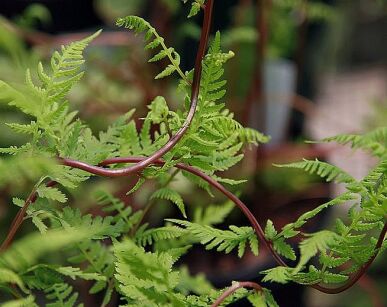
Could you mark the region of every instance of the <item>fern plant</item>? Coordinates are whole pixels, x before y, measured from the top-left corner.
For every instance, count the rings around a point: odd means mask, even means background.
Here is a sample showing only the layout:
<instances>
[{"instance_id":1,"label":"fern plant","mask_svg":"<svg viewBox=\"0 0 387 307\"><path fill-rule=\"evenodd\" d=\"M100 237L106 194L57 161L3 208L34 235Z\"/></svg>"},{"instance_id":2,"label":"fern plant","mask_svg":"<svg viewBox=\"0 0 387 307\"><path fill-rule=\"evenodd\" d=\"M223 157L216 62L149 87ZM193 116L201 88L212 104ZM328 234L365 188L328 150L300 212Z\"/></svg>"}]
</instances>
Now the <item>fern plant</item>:
<instances>
[{"instance_id":1,"label":"fern plant","mask_svg":"<svg viewBox=\"0 0 387 307\"><path fill-rule=\"evenodd\" d=\"M248 248L255 256L264 245L278 262L278 266L262 272L264 281L284 283L293 282L311 286L325 293L338 293L352 286L361 276L379 253L385 248L387 202L386 157L387 127L381 128L365 135L342 136L326 139L370 151L380 162L363 180L357 180L337 167L318 161L305 161L282 166L306 170L328 180L345 184L348 190L342 195L302 215L294 222L278 230L269 219L264 230L246 205L221 184L240 186L243 180L222 177L222 173L243 160L243 147L268 142L268 137L237 122L224 103L225 92L224 66L235 54L222 51L220 32L216 33L207 51L213 4L213 0L192 2L191 16L204 9L203 29L195 68L184 73L180 67L180 57L174 49L166 46L164 40L148 22L139 17L129 16L118 20L116 24L145 35L146 49L160 49L149 61L169 60L170 64L155 79L164 78L176 72L180 78L179 89L184 101L177 110L171 110L164 96L154 98L139 130L133 118L134 110L130 110L98 136L71 111L67 96L72 87L82 79L83 51L100 32L63 48L52 56L49 70L40 62L35 74L27 70L25 86L0 83L0 101L15 107L30 117L30 123L8 123L9 128L30 138L25 144L2 149L0 185L20 180L35 186L27 197L15 197L12 202L20 208L0 249L0 290L4 297L4 306L36 306L43 301L46 306L83 306L75 280L88 281L89 295L99 299L98 305L106 306L118 297L124 306L221 306L246 297L254 306L278 306L269 290L251 281L237 281L225 290L215 289L202 275L193 276L177 261L197 243L224 253L234 252L241 258ZM144 208L136 210L105 190L96 192L95 200L104 216L92 215L72 205L72 190L82 190L82 184L93 176L113 177L136 176L138 181L126 191L128 195L135 193L150 181L155 183ZM228 198L227 202L193 210L186 209L183 196L170 185L176 176L181 176L208 192L218 191ZM354 202L347 220L338 220L335 229L309 234L302 232L302 226L326 208L349 202ZM151 228L145 221L147 213L155 206L165 202L173 203L184 219L165 219L163 226ZM252 226L240 227L232 225L227 229L219 229L220 225L235 207L241 210ZM22 223L29 220L36 226L37 231L13 242L15 236ZM300 235L299 257L287 240ZM335 288L325 285L343 283ZM293 261L289 265L282 257Z\"/></svg>"}]
</instances>

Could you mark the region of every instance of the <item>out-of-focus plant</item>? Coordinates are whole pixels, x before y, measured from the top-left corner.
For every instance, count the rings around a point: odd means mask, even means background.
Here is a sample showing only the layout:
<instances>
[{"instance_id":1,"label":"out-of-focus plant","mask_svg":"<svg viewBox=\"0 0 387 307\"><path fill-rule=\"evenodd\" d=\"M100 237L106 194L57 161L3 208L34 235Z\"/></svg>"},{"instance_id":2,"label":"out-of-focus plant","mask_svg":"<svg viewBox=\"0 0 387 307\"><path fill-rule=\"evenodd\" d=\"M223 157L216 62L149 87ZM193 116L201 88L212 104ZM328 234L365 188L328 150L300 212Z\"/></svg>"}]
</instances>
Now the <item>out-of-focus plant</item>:
<instances>
[{"instance_id":1,"label":"out-of-focus plant","mask_svg":"<svg viewBox=\"0 0 387 307\"><path fill-rule=\"evenodd\" d=\"M293 222L278 230L269 219L264 230L247 206L221 184L237 186L245 181L226 177L221 174L244 159L244 147L266 142L268 138L257 131L243 126L235 120L223 101L226 94L223 66L234 57L234 53L222 51L220 32L208 44L214 0L196 1L192 5L199 3L199 10L204 9L203 26L194 68L184 72L180 65L180 54L172 47L168 47L164 39L148 21L136 16L119 17L117 25L133 31L145 39L145 50L150 50L150 62L167 62L154 79L162 79L174 74L179 77L178 90L184 98L176 111L170 108L165 97L157 96L147 106L148 111L139 128L133 118L135 110L128 111L96 136L87 124L77 117L77 111L71 111L68 96L71 90L83 77L84 49L99 35L100 31L82 40L74 42L53 53L49 68L39 62L36 70L27 70L25 83L13 85L0 81L0 102L16 108L28 118L23 122L6 123L15 133L27 135L27 140L21 145L1 148L0 153L12 157L0 160L0 185L12 184L16 178L35 179L35 185L25 199L15 197L12 202L20 208L0 249L0 291L14 300L5 304L37 306L37 295L41 295L48 306L79 306L80 300L72 280L90 281L89 297L102 292L102 298L98 305L107 306L116 294L129 306L221 306L246 297L254 306L278 306L269 290L251 281L238 281L225 290L216 290L200 276L190 276L185 268L179 268L178 261L196 243L223 253L236 252L241 258L249 248L256 257L263 244L279 265L262 272L264 281L282 283L294 282L312 287L324 293L339 293L351 287L365 272L379 253L386 249L387 127L382 127L363 135L341 135L323 140L368 150L379 162L364 179L357 180L336 166L316 160L305 160L280 167L305 170L326 180L345 184L347 190L342 195L302 215ZM82 184L95 176L114 178L132 176L138 181L127 193L141 192L148 181L155 183L144 208L136 211L106 191L98 192L97 201L105 216L92 216L71 206L70 190L83 189ZM208 192L216 190L228 198L230 202L197 210L192 217L187 215L184 199L177 190L171 188L172 181L179 174ZM328 207L340 205L349 201L353 202L348 218L337 220L335 229L304 234L302 227ZM151 227L143 221L155 204L173 203L184 219L166 219L161 227ZM242 227L230 225L228 229L218 228L233 208L232 202L246 217L251 225ZM31 220L40 233L29 234L12 243L23 221ZM301 236L299 257L287 240ZM190 15L198 13L195 8Z\"/></svg>"},{"instance_id":2,"label":"out-of-focus plant","mask_svg":"<svg viewBox=\"0 0 387 307\"><path fill-rule=\"evenodd\" d=\"M384 126L387 121L387 100L386 98L384 99L378 100L374 102L371 106L372 106L372 113L366 120L366 128L370 130L375 129L375 127Z\"/></svg>"},{"instance_id":3,"label":"out-of-focus plant","mask_svg":"<svg viewBox=\"0 0 387 307\"><path fill-rule=\"evenodd\" d=\"M269 23L268 27L269 31L268 55L272 57L285 57L285 58L293 56L296 47L297 37L297 29L304 20L308 20L309 22L326 21L335 17L334 10L331 6L321 3L312 1L300 0L273 0L272 5L267 8L269 16Z\"/></svg>"}]
</instances>

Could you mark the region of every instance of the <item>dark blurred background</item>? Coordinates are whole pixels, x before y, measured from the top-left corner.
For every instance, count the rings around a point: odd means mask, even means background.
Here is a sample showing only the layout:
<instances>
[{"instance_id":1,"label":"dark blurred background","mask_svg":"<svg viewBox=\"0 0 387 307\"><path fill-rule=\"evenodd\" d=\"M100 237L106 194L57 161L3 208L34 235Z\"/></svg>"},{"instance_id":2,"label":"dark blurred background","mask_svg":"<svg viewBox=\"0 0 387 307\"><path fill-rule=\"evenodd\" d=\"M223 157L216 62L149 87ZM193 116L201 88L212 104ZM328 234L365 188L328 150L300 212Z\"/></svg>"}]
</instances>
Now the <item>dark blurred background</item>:
<instances>
[{"instance_id":1,"label":"dark blurred background","mask_svg":"<svg viewBox=\"0 0 387 307\"><path fill-rule=\"evenodd\" d=\"M340 133L359 133L387 123L387 1L367 0L284 1L216 0L213 29L222 31L224 49L233 51L237 54L228 67L228 106L239 120L272 136L272 142L247 155L247 160L233 175L250 179L241 195L262 222L269 218L280 226L289 223L302 213L340 193L342 188L324 183L316 178L297 172L274 169L272 163L290 162L303 158L317 158L337 164L357 177L362 177L373 162L365 153L353 153L347 148L335 148L318 145L304 145L304 139L318 139ZM48 0L44 1L0 0L0 78L9 82L23 82L26 67L36 67L38 60L46 60L52 51L60 46L102 28L104 32L89 50L85 77L72 93L70 99L73 107L80 110L80 115L96 131L103 129L119 115L134 107L138 110L138 118L146 112L146 105L157 95L167 96L170 105L179 105L180 98L174 91L175 79L155 82L153 78L160 64L147 64L141 39L126 31L121 31L114 26L117 17L134 14L146 18L181 55L183 70L190 70L193 65L200 31L201 15L187 20L189 5L184 6L180 0ZM346 293L334 296L321 295L312 290L295 285L273 286L280 306L326 307L331 306L373 306L372 301L387 305L386 259L379 259L366 278ZM193 272L204 272L216 286L223 287L238 279L257 280L257 272L272 265L270 257L263 252L258 259L248 255L240 261L235 257L204 252L199 248L184 260ZM0 234L5 232L16 209L9 207L7 200L10 194L9 188L4 188L0 205ZM341 215L344 211L330 211L307 227L312 231L328 226L333 217ZM1 123L1 147L22 143ZM0 122L4 123L18 116L11 108L0 109ZM202 202L204 198L187 194L188 202L194 204ZM232 216L232 223L244 225L244 220L239 216ZM127 183L113 191L119 195Z\"/></svg>"}]
</instances>

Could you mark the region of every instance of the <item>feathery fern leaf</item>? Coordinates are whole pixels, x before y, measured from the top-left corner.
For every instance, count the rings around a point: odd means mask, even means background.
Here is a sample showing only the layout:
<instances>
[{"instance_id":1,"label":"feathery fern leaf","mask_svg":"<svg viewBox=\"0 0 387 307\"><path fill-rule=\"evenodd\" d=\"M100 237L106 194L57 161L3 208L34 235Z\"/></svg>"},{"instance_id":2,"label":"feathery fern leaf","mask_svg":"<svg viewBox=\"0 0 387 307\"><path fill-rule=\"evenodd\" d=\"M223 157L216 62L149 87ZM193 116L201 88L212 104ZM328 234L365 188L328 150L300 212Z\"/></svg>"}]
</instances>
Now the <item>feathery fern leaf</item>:
<instances>
[{"instance_id":1,"label":"feathery fern leaf","mask_svg":"<svg viewBox=\"0 0 387 307\"><path fill-rule=\"evenodd\" d=\"M24 285L22 278L17 274L11 270L6 268L0 268L0 285L12 284L16 285L25 292L27 292L27 291Z\"/></svg>"},{"instance_id":2,"label":"feathery fern leaf","mask_svg":"<svg viewBox=\"0 0 387 307\"><path fill-rule=\"evenodd\" d=\"M307 236L309 237L300 243L300 250L301 256L295 272L298 272L310 259L316 255L318 251L325 251L328 247L337 242L339 237L336 233L326 230L324 230Z\"/></svg>"},{"instance_id":3,"label":"feathery fern leaf","mask_svg":"<svg viewBox=\"0 0 387 307\"><path fill-rule=\"evenodd\" d=\"M175 72L177 72L183 80L187 81L185 74L181 71L180 66L180 57L178 53L173 48L169 48L165 45L164 40L157 32L155 28L151 26L149 22L140 17L136 16L128 16L124 18L119 18L116 23L118 26L133 30L137 33L145 33L145 40L150 42L146 45L146 49L154 49L160 46L162 49L161 51L150 59L150 62L155 62L167 57L171 63L160 73L156 77L156 79L160 79L170 75Z\"/></svg>"},{"instance_id":4,"label":"feathery fern leaf","mask_svg":"<svg viewBox=\"0 0 387 307\"><path fill-rule=\"evenodd\" d=\"M246 244L249 243L252 251L255 255L258 255L258 242L254 230L250 227L242 227L230 226L230 230L221 230L210 227L210 226L193 223L186 221L171 219L166 220L183 227L202 244L206 246L206 249L210 249L217 248L217 251L224 251L225 253L229 253L236 248L238 248L238 256L242 257L245 252Z\"/></svg>"},{"instance_id":5,"label":"feathery fern leaf","mask_svg":"<svg viewBox=\"0 0 387 307\"><path fill-rule=\"evenodd\" d=\"M136 241L142 246L151 245L155 242L162 240L172 239L180 237L185 234L186 234L186 231L178 227L174 226L164 226L166 227L157 228L153 228L136 234Z\"/></svg>"},{"instance_id":6,"label":"feathery fern leaf","mask_svg":"<svg viewBox=\"0 0 387 307\"><path fill-rule=\"evenodd\" d=\"M83 305L77 304L76 306L76 302L78 298L78 293L74 293L73 291L73 287L68 284L64 283L57 283L45 289L46 296L48 300L53 300L55 301L51 303L47 303L46 306L51 307L66 307L81 306Z\"/></svg>"},{"instance_id":7,"label":"feathery fern leaf","mask_svg":"<svg viewBox=\"0 0 387 307\"><path fill-rule=\"evenodd\" d=\"M119 283L119 287L129 306L134 306L140 302L144 305L149 306L166 305L181 306L185 306L182 300L172 291L178 284L179 279L178 272L172 271L172 257L166 253L156 254L158 253L146 253L142 248L137 246L132 242L128 240L115 245L114 250L116 258L116 272L115 276Z\"/></svg>"},{"instance_id":8,"label":"feathery fern leaf","mask_svg":"<svg viewBox=\"0 0 387 307\"><path fill-rule=\"evenodd\" d=\"M9 301L6 302L2 304L2 307L38 307L38 306L35 302L35 298L33 295L29 295L28 297L20 299Z\"/></svg>"},{"instance_id":9,"label":"feathery fern leaf","mask_svg":"<svg viewBox=\"0 0 387 307\"><path fill-rule=\"evenodd\" d=\"M151 200L156 199L168 200L175 204L178 208L184 217L187 217L186 214L184 203L182 198L179 193L175 191L168 188L161 188L154 192L150 198Z\"/></svg>"},{"instance_id":10,"label":"feathery fern leaf","mask_svg":"<svg viewBox=\"0 0 387 307\"><path fill-rule=\"evenodd\" d=\"M278 167L295 168L304 170L312 174L316 174L323 178L325 178L327 182L333 181L339 183L354 183L357 181L353 177L341 169L328 163L317 160L306 160L305 158L303 162L299 162L283 165L274 165Z\"/></svg>"},{"instance_id":11,"label":"feathery fern leaf","mask_svg":"<svg viewBox=\"0 0 387 307\"><path fill-rule=\"evenodd\" d=\"M0 255L0 267L14 270L16 272L27 268L36 263L41 256L47 253L59 251L63 248L71 245L93 236L99 230L94 227L86 228L82 227L66 229L55 230L51 230L44 234L32 234L14 243L11 248L10 248Z\"/></svg>"},{"instance_id":12,"label":"feathery fern leaf","mask_svg":"<svg viewBox=\"0 0 387 307\"><path fill-rule=\"evenodd\" d=\"M213 226L211 225L216 225L224 222L225 218L228 216L235 206L230 200L221 205L209 205L204 208L202 207L195 208L193 222L199 224Z\"/></svg>"},{"instance_id":13,"label":"feathery fern leaf","mask_svg":"<svg viewBox=\"0 0 387 307\"><path fill-rule=\"evenodd\" d=\"M352 148L357 149L361 148L362 149L368 150L374 155L381 158L386 155L387 137L387 127L380 127L368 133L361 135L357 135L343 134L323 139L322 142L335 142L343 145L350 144Z\"/></svg>"}]
</instances>

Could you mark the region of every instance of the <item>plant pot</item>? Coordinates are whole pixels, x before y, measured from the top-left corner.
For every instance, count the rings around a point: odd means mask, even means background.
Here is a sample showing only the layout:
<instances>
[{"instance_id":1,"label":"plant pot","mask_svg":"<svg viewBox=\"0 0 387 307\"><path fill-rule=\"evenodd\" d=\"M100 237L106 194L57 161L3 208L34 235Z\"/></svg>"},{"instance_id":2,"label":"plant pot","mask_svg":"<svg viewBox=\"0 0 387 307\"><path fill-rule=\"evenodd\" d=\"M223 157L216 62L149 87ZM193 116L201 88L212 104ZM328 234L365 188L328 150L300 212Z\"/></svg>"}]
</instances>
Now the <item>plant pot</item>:
<instances>
[{"instance_id":1,"label":"plant pot","mask_svg":"<svg viewBox=\"0 0 387 307\"><path fill-rule=\"evenodd\" d=\"M250 125L253 127L262 131L266 134L271 136L271 141L268 146L277 145L283 142L286 138L288 123L290 118L292 101L296 88L296 67L293 62L283 59L276 59L272 60L268 60L264 63L263 74L264 103L254 106L250 119ZM263 121L259 119L263 117Z\"/></svg>"}]
</instances>

